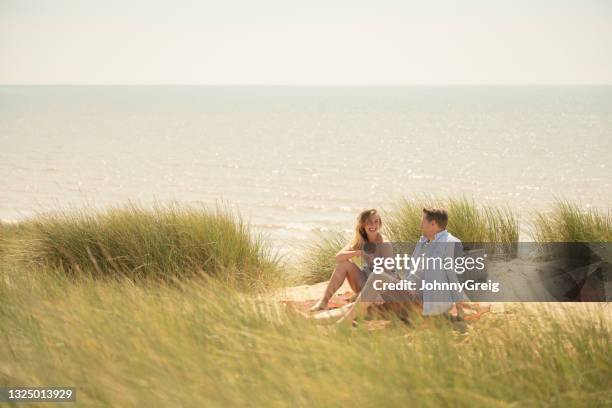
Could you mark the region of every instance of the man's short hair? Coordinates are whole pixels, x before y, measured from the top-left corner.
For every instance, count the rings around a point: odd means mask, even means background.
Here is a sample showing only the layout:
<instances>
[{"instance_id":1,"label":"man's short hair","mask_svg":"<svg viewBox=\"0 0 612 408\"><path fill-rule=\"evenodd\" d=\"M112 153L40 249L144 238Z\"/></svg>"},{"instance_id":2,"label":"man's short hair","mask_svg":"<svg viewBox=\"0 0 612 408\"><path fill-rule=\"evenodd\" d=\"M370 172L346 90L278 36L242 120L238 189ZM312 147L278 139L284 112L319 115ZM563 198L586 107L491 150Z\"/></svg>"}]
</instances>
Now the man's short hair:
<instances>
[{"instance_id":1,"label":"man's short hair","mask_svg":"<svg viewBox=\"0 0 612 408\"><path fill-rule=\"evenodd\" d=\"M423 212L428 222L435 221L441 229L446 229L448 222L448 215L447 210L440 208L425 207L427 208L423 208Z\"/></svg>"}]
</instances>

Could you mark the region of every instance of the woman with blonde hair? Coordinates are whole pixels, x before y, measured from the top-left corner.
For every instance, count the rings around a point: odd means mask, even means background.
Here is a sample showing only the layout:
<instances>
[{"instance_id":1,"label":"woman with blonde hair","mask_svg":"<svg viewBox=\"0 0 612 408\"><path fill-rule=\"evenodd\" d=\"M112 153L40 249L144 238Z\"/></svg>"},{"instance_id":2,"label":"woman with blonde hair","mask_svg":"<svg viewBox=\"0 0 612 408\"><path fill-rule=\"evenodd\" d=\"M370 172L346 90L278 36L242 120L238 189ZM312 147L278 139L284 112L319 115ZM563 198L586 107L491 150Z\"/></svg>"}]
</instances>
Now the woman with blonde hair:
<instances>
[{"instance_id":1,"label":"woman with blonde hair","mask_svg":"<svg viewBox=\"0 0 612 408\"><path fill-rule=\"evenodd\" d=\"M368 209L361 212L357 218L355 228L355 233L353 239L335 255L336 267L327 286L323 296L310 310L313 311L326 310L328 307L328 303L332 296L342 285L346 278L355 294L359 294L372 271L372 264L378 248L381 243L385 242L380 230L382 223L381 217L376 209ZM356 257L361 257L364 265L361 269L351 260Z\"/></svg>"}]
</instances>

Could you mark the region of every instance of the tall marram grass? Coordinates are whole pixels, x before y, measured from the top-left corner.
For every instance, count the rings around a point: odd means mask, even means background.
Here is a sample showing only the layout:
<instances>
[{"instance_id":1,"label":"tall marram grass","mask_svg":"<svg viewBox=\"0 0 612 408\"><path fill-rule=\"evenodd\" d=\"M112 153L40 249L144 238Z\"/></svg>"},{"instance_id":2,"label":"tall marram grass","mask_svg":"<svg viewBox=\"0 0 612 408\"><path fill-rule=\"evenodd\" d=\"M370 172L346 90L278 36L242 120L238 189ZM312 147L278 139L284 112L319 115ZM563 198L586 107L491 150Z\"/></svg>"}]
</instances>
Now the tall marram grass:
<instances>
[{"instance_id":1,"label":"tall marram grass","mask_svg":"<svg viewBox=\"0 0 612 408\"><path fill-rule=\"evenodd\" d=\"M612 241L612 213L609 212L605 213L590 209L585 210L578 205L567 201L558 200L551 212L537 212L532 225L532 235L537 242L608 242Z\"/></svg>"},{"instance_id":2,"label":"tall marram grass","mask_svg":"<svg viewBox=\"0 0 612 408\"><path fill-rule=\"evenodd\" d=\"M336 265L335 257L336 253L346 245L351 238L349 234L339 231L328 231L328 232L316 234L314 238L310 240L308 245L304 249L301 258L298 260L299 270L298 278L301 284L313 284L325 281L329 279Z\"/></svg>"},{"instance_id":3,"label":"tall marram grass","mask_svg":"<svg viewBox=\"0 0 612 408\"><path fill-rule=\"evenodd\" d=\"M7 261L19 251L22 249L25 242L29 242L33 236L33 232L32 223L29 221L22 221L17 223L11 222L4 222L0 221L0 261Z\"/></svg>"},{"instance_id":4,"label":"tall marram grass","mask_svg":"<svg viewBox=\"0 0 612 408\"><path fill-rule=\"evenodd\" d=\"M402 242L416 242L421 235L420 224L423 207L441 207L447 209L449 217L448 231L464 242L470 242L477 243L482 242L501 243L508 244L517 242L519 237L519 221L514 212L509 207L502 207L478 205L471 199L465 198L450 198L446 199L421 197L413 200L403 199L392 210L385 213L383 221L385 233L391 241Z\"/></svg>"},{"instance_id":5,"label":"tall marram grass","mask_svg":"<svg viewBox=\"0 0 612 408\"><path fill-rule=\"evenodd\" d=\"M385 330L372 332L361 326L355 329L315 325L276 302L235 291L204 276L172 287L159 282L133 286L130 280L106 281L85 277L76 284L56 269L21 269L3 264L0 268L0 381L3 386L74 386L77 390L77 406L279 406L398 406L408 404L421 407L604 406L612 404L612 392L610 386L612 333L605 310L584 309L580 303L557 315L545 308L537 316L519 309L499 315L487 315L462 336L442 321L417 322L410 328L395 319Z\"/></svg>"},{"instance_id":6,"label":"tall marram grass","mask_svg":"<svg viewBox=\"0 0 612 408\"><path fill-rule=\"evenodd\" d=\"M459 335L445 319L414 319L410 328L395 318L383 331L368 331L364 324L355 329L333 325L318 326L270 296L238 289L262 285L278 277L279 267L262 242L248 231L248 227L232 213L173 205L149 210L134 205L97 212L86 209L37 217L16 225L0 225L0 386L74 386L77 390L77 406L370 406L387 405L497 407L514 406L612 406L610 382L612 333L609 304L560 304L536 305L508 305L504 313L488 314ZM458 204L449 210L464 222L452 231L466 241L482 233L482 226L470 226L468 222L492 226L484 210ZM322 240L313 263L323 267L348 238L339 233ZM399 225L414 231L414 219ZM513 218L503 214L502 221L510 227ZM402 240L415 239L406 233ZM383 216L384 224L394 222Z\"/></svg>"},{"instance_id":7,"label":"tall marram grass","mask_svg":"<svg viewBox=\"0 0 612 408\"><path fill-rule=\"evenodd\" d=\"M231 285L243 288L262 288L278 282L281 277L278 261L260 237L253 235L240 216L219 205L215 210L173 203L146 208L138 204L128 204L99 211L90 208L63 210L40 215L25 222L23 232L16 238L19 244L16 253L21 259L58 268L72 275L91 274L95 277L126 276L134 280L143 279L169 280L188 277L203 273L214 276Z\"/></svg>"}]
</instances>

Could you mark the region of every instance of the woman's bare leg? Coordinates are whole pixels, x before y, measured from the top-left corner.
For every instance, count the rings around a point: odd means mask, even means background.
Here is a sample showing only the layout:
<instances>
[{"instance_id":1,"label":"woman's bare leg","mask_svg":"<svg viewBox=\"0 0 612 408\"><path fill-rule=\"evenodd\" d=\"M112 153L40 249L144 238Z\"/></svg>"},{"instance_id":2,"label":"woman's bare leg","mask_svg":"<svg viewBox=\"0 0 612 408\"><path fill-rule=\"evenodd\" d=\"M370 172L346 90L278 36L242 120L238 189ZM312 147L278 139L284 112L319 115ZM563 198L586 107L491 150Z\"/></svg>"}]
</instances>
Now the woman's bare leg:
<instances>
[{"instance_id":1,"label":"woman's bare leg","mask_svg":"<svg viewBox=\"0 0 612 408\"><path fill-rule=\"evenodd\" d=\"M327 309L328 302L334 294L342 285L346 277L349 279L349 283L354 291L355 289L354 285L360 284L359 286L363 285L360 278L356 278L356 275L361 273L358 267L353 263L349 261L345 261L337 264L335 269L326 288L323 296L310 310L314 311Z\"/></svg>"},{"instance_id":2,"label":"woman's bare leg","mask_svg":"<svg viewBox=\"0 0 612 408\"><path fill-rule=\"evenodd\" d=\"M349 268L348 272L346 277L351 288L353 292L357 295L360 293L366 281L364 275L360 269L353 264L354 268Z\"/></svg>"}]
</instances>

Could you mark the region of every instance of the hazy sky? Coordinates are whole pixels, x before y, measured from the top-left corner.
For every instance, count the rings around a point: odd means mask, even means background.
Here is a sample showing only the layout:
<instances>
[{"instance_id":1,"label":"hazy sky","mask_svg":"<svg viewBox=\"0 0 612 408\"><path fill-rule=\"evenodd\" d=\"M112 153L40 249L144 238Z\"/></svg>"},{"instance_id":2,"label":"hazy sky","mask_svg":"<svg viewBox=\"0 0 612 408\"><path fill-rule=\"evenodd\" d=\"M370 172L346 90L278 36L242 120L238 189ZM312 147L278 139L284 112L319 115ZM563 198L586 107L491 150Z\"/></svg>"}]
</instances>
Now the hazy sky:
<instances>
[{"instance_id":1,"label":"hazy sky","mask_svg":"<svg viewBox=\"0 0 612 408\"><path fill-rule=\"evenodd\" d=\"M97 0L0 0L0 84L38 83L187 84L442 84L469 83L612 83L612 0L427 0L417 1L307 0L133 1Z\"/></svg>"}]
</instances>

